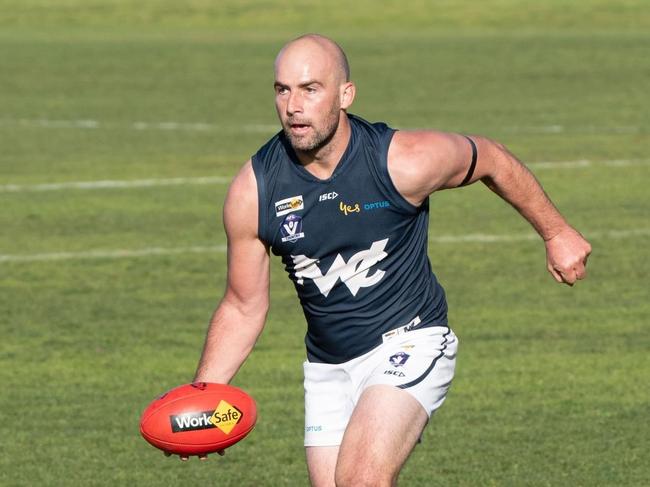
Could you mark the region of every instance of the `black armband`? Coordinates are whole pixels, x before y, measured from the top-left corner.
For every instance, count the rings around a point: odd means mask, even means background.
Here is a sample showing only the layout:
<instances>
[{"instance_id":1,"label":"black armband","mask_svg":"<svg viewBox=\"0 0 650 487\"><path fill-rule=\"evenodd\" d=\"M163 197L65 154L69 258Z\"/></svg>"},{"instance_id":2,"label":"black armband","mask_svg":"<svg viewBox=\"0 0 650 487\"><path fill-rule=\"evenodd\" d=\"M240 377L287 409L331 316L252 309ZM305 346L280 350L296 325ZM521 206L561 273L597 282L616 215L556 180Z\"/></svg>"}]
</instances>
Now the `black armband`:
<instances>
[{"instance_id":1,"label":"black armband","mask_svg":"<svg viewBox=\"0 0 650 487\"><path fill-rule=\"evenodd\" d=\"M472 150L472 157L470 166L466 175L462 182L459 185L459 187L467 184L470 180L474 172L477 160L477 149L476 145L472 139L466 136L464 136L469 142L471 146Z\"/></svg>"}]
</instances>

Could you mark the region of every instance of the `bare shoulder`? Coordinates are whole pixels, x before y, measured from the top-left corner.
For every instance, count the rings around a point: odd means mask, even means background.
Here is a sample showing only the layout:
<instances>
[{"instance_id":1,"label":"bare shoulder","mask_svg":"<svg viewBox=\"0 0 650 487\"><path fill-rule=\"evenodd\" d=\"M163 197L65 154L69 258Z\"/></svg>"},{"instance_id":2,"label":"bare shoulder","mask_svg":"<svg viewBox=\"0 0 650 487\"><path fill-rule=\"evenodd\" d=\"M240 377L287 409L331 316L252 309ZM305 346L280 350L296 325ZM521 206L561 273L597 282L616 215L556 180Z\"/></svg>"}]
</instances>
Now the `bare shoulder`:
<instances>
[{"instance_id":1,"label":"bare shoulder","mask_svg":"<svg viewBox=\"0 0 650 487\"><path fill-rule=\"evenodd\" d=\"M416 131L400 131L396 132L391 142L388 153L388 169L392 180L399 192L412 204L419 205L432 192L452 185L462 171L462 166L471 159L471 147L465 137L459 134L432 130L418 130Z\"/></svg>"},{"instance_id":2,"label":"bare shoulder","mask_svg":"<svg viewBox=\"0 0 650 487\"><path fill-rule=\"evenodd\" d=\"M224 222L228 236L241 235L257 235L258 197L256 180L251 160L248 160L242 167L231 183L228 190L224 206Z\"/></svg>"}]
</instances>

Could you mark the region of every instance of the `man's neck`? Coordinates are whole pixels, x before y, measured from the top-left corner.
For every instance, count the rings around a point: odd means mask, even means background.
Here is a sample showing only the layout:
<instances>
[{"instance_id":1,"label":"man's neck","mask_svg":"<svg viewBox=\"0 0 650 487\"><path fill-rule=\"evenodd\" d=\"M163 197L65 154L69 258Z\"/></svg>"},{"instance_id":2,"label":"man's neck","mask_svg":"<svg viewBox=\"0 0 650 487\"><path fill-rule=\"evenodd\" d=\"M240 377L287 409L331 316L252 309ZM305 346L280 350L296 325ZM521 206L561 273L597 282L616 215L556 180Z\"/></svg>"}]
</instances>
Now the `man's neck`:
<instances>
[{"instance_id":1,"label":"man's neck","mask_svg":"<svg viewBox=\"0 0 650 487\"><path fill-rule=\"evenodd\" d=\"M346 150L351 136L351 127L346 113L342 112L338 127L336 131L332 137L325 145L314 151L295 151L298 158L305 169L315 176L321 179L326 179L331 176Z\"/></svg>"}]
</instances>

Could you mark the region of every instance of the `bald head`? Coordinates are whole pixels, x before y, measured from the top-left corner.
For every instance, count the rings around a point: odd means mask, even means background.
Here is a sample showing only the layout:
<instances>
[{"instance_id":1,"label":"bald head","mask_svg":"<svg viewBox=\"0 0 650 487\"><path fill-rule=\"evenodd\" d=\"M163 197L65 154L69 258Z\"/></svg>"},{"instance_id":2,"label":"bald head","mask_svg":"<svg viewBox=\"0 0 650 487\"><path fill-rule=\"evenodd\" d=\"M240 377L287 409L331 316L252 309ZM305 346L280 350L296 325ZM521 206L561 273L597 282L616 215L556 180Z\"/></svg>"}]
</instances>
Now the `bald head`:
<instances>
[{"instance_id":1,"label":"bald head","mask_svg":"<svg viewBox=\"0 0 650 487\"><path fill-rule=\"evenodd\" d=\"M275 61L275 79L274 84L276 109L286 135L295 150L303 155L334 151L336 147L345 149L350 130L346 110L354 100L355 86L349 79L349 69L346 57L340 46L330 39L316 34L309 34L290 41L280 51Z\"/></svg>"},{"instance_id":2,"label":"bald head","mask_svg":"<svg viewBox=\"0 0 650 487\"><path fill-rule=\"evenodd\" d=\"M306 34L295 39L287 43L280 51L275 61L275 69L276 73L281 62L285 62L288 60L291 62L314 63L315 62L322 63L324 68L329 68L341 84L350 80L350 70L347 58L343 50L336 42L329 38L318 34Z\"/></svg>"}]
</instances>

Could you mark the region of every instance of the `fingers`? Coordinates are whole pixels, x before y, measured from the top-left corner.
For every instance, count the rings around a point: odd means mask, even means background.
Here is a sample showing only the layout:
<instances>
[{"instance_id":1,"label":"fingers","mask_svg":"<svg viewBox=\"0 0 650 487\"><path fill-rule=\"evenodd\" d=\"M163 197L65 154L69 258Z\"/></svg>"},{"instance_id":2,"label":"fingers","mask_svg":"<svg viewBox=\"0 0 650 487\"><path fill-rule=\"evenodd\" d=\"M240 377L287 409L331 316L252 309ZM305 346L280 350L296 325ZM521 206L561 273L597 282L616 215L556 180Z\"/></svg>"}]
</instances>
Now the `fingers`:
<instances>
[{"instance_id":1,"label":"fingers","mask_svg":"<svg viewBox=\"0 0 650 487\"><path fill-rule=\"evenodd\" d=\"M189 455L179 455L180 460L183 462L187 462L189 459ZM198 456L199 460L204 461L208 458L208 454L199 454ZM163 452L166 457L170 457L173 453L166 451ZM221 456L225 455L225 451L223 450L216 452Z\"/></svg>"},{"instance_id":2,"label":"fingers","mask_svg":"<svg viewBox=\"0 0 650 487\"><path fill-rule=\"evenodd\" d=\"M563 282L563 280L559 273L551 266L546 267L552 276L556 281L556 282L561 283Z\"/></svg>"},{"instance_id":3,"label":"fingers","mask_svg":"<svg viewBox=\"0 0 650 487\"><path fill-rule=\"evenodd\" d=\"M562 232L546 242L547 258L547 268L555 280L560 283L564 283L573 286L577 281L586 278L586 267L588 258L592 250L591 245L576 231L568 226L567 231Z\"/></svg>"},{"instance_id":4,"label":"fingers","mask_svg":"<svg viewBox=\"0 0 650 487\"><path fill-rule=\"evenodd\" d=\"M576 281L576 275L575 271L572 269L569 271L564 272L560 271L560 274L562 278L562 281L570 286L574 285Z\"/></svg>"},{"instance_id":5,"label":"fingers","mask_svg":"<svg viewBox=\"0 0 650 487\"><path fill-rule=\"evenodd\" d=\"M549 271L555 280L559 283L564 283L572 286L579 280L585 279L587 275L586 269L584 265L578 265L569 270L565 270L557 268L549 267Z\"/></svg>"}]
</instances>

